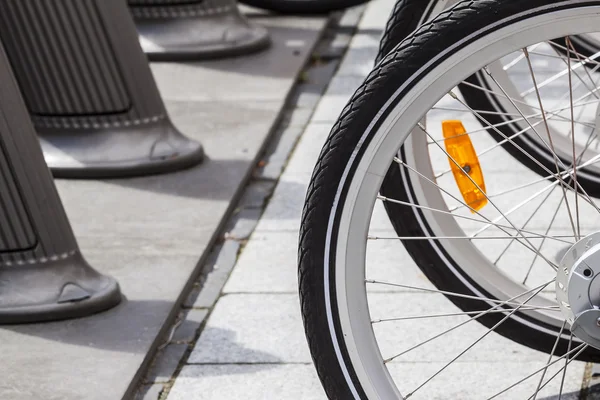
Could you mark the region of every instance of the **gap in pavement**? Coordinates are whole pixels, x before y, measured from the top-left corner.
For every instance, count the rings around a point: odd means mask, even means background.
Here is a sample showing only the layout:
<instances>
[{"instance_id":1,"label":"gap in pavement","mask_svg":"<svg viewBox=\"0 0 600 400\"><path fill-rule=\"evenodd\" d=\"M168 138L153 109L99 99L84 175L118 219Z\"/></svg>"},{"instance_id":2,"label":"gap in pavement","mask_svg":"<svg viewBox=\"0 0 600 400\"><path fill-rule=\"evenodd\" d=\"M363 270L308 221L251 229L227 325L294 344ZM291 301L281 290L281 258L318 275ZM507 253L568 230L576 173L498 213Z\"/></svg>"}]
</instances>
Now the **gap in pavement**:
<instances>
[{"instance_id":1,"label":"gap in pavement","mask_svg":"<svg viewBox=\"0 0 600 400\"><path fill-rule=\"evenodd\" d=\"M300 74L298 82L292 93L283 113L283 117L262 157L255 167L252 176L223 231L210 253L198 278L194 283L167 338L161 346L147 374L136 395L136 400L166 400L171 388L193 349L216 302L247 241L254 230L297 143L327 87L347 49L365 7L356 7L345 12L334 14L304 69Z\"/></svg>"}]
</instances>

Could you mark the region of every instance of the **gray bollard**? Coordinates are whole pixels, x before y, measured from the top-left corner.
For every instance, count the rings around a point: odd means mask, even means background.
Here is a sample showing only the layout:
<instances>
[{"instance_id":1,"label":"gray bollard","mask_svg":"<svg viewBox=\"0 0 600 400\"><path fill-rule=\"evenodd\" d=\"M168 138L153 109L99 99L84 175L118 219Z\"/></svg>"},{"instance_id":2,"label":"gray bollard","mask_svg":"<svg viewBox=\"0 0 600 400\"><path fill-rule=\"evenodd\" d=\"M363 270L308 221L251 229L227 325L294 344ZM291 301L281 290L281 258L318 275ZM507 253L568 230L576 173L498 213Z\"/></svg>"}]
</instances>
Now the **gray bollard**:
<instances>
[{"instance_id":1,"label":"gray bollard","mask_svg":"<svg viewBox=\"0 0 600 400\"><path fill-rule=\"evenodd\" d=\"M136 29L124 0L1 0L0 5L0 39L4 45L39 137L46 160L55 177L72 178L112 178L168 172L196 165L204 158L201 144L184 137L171 123L157 88L146 58L140 46Z\"/></svg>"},{"instance_id":2,"label":"gray bollard","mask_svg":"<svg viewBox=\"0 0 600 400\"><path fill-rule=\"evenodd\" d=\"M46 164L27 111L1 45L0 46L0 324L36 322L85 316L111 308L120 302L121 296L118 284L114 279L100 274L90 267L81 254Z\"/></svg>"},{"instance_id":3,"label":"gray bollard","mask_svg":"<svg viewBox=\"0 0 600 400\"><path fill-rule=\"evenodd\" d=\"M267 30L251 23L239 12L236 0L128 0L131 12L137 24L141 45L151 61L171 61L211 59L225 57L238 56L265 49L270 43Z\"/></svg>"}]
</instances>

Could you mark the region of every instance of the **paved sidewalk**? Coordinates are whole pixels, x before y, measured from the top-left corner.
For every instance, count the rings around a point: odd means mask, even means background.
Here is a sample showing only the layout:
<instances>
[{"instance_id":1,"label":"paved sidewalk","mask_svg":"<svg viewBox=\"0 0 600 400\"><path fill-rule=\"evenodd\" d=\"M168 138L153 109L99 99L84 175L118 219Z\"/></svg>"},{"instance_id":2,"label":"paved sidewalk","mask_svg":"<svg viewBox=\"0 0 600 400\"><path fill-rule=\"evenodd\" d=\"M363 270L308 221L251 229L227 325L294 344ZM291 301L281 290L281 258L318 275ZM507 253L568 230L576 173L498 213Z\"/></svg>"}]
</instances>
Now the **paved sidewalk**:
<instances>
[{"instance_id":1,"label":"paved sidewalk","mask_svg":"<svg viewBox=\"0 0 600 400\"><path fill-rule=\"evenodd\" d=\"M304 131L255 230L243 247L230 275L186 363L181 369L168 395L167 400L270 399L324 399L325 395L317 378L306 343L300 315L297 287L297 246L300 217L307 187L315 162L332 125L351 95L371 69L385 23L394 4L394 0L374 0L367 6L346 54ZM449 370L414 397L428 399L462 399L479 398L486 389L508 386L545 363L548 355L529 350L494 334L480 344L485 348L486 359L471 355L463 357L459 369ZM389 364L391 373L402 378L404 387L415 388L486 331L481 325L471 324L448 341L432 344L411 353L401 362ZM385 276L386 280L422 287L430 285L398 241L376 241L369 244L367 258L369 265L375 265L370 276ZM408 315L431 313L448 306L447 300L439 295L377 288L369 291L370 309L372 316ZM374 329L383 354L394 354L399 349L406 348L461 321L461 317L440 320L429 319L414 322L410 325L378 326ZM577 398L582 384L585 364L570 367L565 384L563 400ZM371 232L395 234L379 203L371 225ZM527 398L535 389L536 379L500 399ZM488 171L500 181L510 181L516 174L508 168ZM553 399L542 392L538 399ZM546 391L554 391L556 387L549 385ZM215 291L214 287L206 287L202 290ZM444 114L440 113L435 118L444 119ZM454 343L451 348L443 346L448 343ZM501 162L497 165L512 165Z\"/></svg>"},{"instance_id":2,"label":"paved sidewalk","mask_svg":"<svg viewBox=\"0 0 600 400\"><path fill-rule=\"evenodd\" d=\"M307 346L301 320L297 290L297 248L299 220L309 179L317 157L333 123L349 98L371 69L385 22L395 1L391 0L372 1L366 9L346 54L328 88L318 105L280 179L273 195L253 234L242 250L222 293L185 365L181 370L168 396L167 400L276 399L324 399L325 395L317 378Z\"/></svg>"},{"instance_id":3,"label":"paved sidewalk","mask_svg":"<svg viewBox=\"0 0 600 400\"><path fill-rule=\"evenodd\" d=\"M131 399L157 348L163 341L179 312L182 295L190 289L254 168L280 120L282 110L328 21L326 16L301 18L269 15L252 11L253 21L269 28L273 43L269 50L239 58L199 62L171 63L153 63L151 67L174 124L185 134L203 143L208 157L203 164L189 170L158 176L98 181L60 180L56 183L84 255L94 267L118 280L125 298L119 306L109 311L85 318L42 324L5 326L0 329L0 349L2 356L0 367L0 399L5 400L106 400Z\"/></svg>"}]
</instances>

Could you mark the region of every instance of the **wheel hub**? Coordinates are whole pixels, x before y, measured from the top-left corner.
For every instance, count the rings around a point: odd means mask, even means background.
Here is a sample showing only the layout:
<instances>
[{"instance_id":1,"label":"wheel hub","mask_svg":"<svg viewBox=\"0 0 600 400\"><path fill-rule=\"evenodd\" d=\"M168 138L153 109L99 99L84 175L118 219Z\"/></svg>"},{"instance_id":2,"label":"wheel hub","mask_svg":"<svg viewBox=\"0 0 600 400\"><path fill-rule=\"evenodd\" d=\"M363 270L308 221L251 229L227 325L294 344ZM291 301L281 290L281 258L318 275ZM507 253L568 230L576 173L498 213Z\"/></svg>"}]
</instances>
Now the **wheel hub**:
<instances>
[{"instance_id":1,"label":"wheel hub","mask_svg":"<svg viewBox=\"0 0 600 400\"><path fill-rule=\"evenodd\" d=\"M600 232L596 232L583 238L573 245L564 255L559 265L556 280L556 297L560 308L567 321L571 326L572 333L586 343L596 348L600 348Z\"/></svg>"}]
</instances>

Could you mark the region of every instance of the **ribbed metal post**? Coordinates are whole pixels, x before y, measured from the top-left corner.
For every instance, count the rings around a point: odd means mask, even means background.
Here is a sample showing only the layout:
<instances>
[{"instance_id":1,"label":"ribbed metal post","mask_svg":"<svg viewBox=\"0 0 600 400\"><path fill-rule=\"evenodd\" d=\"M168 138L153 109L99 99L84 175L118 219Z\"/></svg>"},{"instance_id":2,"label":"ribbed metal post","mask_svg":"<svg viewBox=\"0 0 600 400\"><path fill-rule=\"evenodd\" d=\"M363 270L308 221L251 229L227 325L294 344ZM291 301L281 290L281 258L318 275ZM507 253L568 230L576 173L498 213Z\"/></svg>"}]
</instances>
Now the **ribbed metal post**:
<instances>
[{"instance_id":1,"label":"ribbed metal post","mask_svg":"<svg viewBox=\"0 0 600 400\"><path fill-rule=\"evenodd\" d=\"M0 35L40 139L46 160L55 177L96 178L117 177L167 172L201 163L203 156L202 145L183 136L172 124L160 96L146 58L140 47L137 32L124 0L1 0L0 5Z\"/></svg>"},{"instance_id":2,"label":"ribbed metal post","mask_svg":"<svg viewBox=\"0 0 600 400\"><path fill-rule=\"evenodd\" d=\"M81 254L42 153L27 111L1 45L0 46L0 324L44 321L84 316L111 308L120 302L121 298L118 284L114 279L100 274L90 267Z\"/></svg>"},{"instance_id":3,"label":"ribbed metal post","mask_svg":"<svg viewBox=\"0 0 600 400\"><path fill-rule=\"evenodd\" d=\"M251 23L239 12L236 0L128 0L131 12L136 22L140 36L142 47L151 61L198 60L225 57L237 56L265 49L270 43L267 30Z\"/></svg>"}]
</instances>

